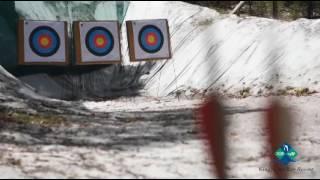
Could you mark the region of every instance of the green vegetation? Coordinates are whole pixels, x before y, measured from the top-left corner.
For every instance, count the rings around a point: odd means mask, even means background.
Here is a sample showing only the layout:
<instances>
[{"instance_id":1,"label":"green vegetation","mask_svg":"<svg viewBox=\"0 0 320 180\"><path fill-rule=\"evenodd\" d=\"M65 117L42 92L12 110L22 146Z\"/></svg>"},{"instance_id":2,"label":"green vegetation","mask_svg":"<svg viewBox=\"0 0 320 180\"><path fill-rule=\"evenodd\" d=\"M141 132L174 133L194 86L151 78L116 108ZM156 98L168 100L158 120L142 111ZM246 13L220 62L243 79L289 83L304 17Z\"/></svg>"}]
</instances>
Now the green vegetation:
<instances>
[{"instance_id":1,"label":"green vegetation","mask_svg":"<svg viewBox=\"0 0 320 180\"><path fill-rule=\"evenodd\" d=\"M278 90L278 95L286 95L301 96L306 96L316 93L316 91L310 91L309 88L301 88L285 87L287 88Z\"/></svg>"},{"instance_id":2,"label":"green vegetation","mask_svg":"<svg viewBox=\"0 0 320 180\"><path fill-rule=\"evenodd\" d=\"M245 98L249 96L250 96L250 88L248 87L246 88L245 88L241 90L240 91L239 93L241 98Z\"/></svg>"},{"instance_id":3,"label":"green vegetation","mask_svg":"<svg viewBox=\"0 0 320 180\"><path fill-rule=\"evenodd\" d=\"M65 124L66 124L66 119L60 116L54 115L42 115L38 114L34 115L33 114L29 114L22 112L11 111L7 112L6 111L4 112L0 112L0 122L8 122L21 124L25 124L38 125L44 127L50 127L59 126Z\"/></svg>"}]
</instances>

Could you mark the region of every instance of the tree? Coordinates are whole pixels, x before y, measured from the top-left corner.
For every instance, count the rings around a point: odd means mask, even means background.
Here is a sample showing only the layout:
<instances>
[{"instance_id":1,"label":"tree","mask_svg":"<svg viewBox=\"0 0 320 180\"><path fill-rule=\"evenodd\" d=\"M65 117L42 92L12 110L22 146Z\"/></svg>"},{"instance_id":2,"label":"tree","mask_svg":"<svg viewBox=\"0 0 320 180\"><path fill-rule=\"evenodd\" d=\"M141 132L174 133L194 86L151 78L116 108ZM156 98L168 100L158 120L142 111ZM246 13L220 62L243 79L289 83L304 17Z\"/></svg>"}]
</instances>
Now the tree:
<instances>
[{"instance_id":1,"label":"tree","mask_svg":"<svg viewBox=\"0 0 320 180\"><path fill-rule=\"evenodd\" d=\"M252 10L252 1L250 1L252 0L248 1L249 7L249 15L252 15L253 11Z\"/></svg>"},{"instance_id":2,"label":"tree","mask_svg":"<svg viewBox=\"0 0 320 180\"><path fill-rule=\"evenodd\" d=\"M272 10L273 13L272 12L273 17L273 18L278 19L278 2L277 1L273 1L273 7L272 5L273 9L273 12Z\"/></svg>"},{"instance_id":3,"label":"tree","mask_svg":"<svg viewBox=\"0 0 320 180\"><path fill-rule=\"evenodd\" d=\"M312 17L313 19L313 12L314 8L313 5L313 1L309 1L305 2L307 3L307 18L311 19Z\"/></svg>"}]
</instances>

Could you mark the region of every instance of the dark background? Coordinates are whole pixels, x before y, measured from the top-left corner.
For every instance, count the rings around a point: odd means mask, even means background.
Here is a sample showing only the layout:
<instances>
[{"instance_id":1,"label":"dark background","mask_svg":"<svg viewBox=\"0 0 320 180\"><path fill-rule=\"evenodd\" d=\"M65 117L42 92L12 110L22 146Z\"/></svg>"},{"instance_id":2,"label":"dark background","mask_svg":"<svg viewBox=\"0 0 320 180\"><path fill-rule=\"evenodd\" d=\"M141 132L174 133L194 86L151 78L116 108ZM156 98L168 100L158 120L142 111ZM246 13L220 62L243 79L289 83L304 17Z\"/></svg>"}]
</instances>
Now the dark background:
<instances>
[{"instance_id":1,"label":"dark background","mask_svg":"<svg viewBox=\"0 0 320 180\"><path fill-rule=\"evenodd\" d=\"M294 20L300 18L320 18L320 1L245 1L245 3L242 7L237 14L241 16L248 15L261 17L274 18L285 20ZM196 4L207 7L215 9L221 13L228 13L241 1L188 1L189 3Z\"/></svg>"}]
</instances>

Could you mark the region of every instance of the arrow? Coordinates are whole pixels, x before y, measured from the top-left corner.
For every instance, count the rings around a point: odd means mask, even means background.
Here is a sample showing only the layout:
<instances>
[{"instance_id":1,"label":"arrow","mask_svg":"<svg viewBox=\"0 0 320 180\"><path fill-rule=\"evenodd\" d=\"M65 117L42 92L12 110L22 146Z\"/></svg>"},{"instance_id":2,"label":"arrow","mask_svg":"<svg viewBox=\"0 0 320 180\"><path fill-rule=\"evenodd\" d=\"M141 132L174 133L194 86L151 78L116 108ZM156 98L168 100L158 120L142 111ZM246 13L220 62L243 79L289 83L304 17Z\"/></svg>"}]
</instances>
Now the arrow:
<instances>
[{"instance_id":1,"label":"arrow","mask_svg":"<svg viewBox=\"0 0 320 180\"><path fill-rule=\"evenodd\" d=\"M209 154L213 161L213 171L216 171L219 178L226 178L225 167L225 130L224 126L225 122L225 118L222 105L219 101L217 96L210 96L206 101L200 109L200 122L201 128L204 133L205 137L209 144Z\"/></svg>"},{"instance_id":2,"label":"arrow","mask_svg":"<svg viewBox=\"0 0 320 180\"><path fill-rule=\"evenodd\" d=\"M285 142L289 142L290 140L290 121L288 110L282 105L278 99L272 99L272 100L265 114L266 118L265 118L268 135L268 139L270 147L271 147L271 151L269 154L271 160L270 162L270 166L273 170L274 175L276 178L283 179L287 179L288 175L288 171L282 170L281 164L276 161L275 160L274 152Z\"/></svg>"}]
</instances>

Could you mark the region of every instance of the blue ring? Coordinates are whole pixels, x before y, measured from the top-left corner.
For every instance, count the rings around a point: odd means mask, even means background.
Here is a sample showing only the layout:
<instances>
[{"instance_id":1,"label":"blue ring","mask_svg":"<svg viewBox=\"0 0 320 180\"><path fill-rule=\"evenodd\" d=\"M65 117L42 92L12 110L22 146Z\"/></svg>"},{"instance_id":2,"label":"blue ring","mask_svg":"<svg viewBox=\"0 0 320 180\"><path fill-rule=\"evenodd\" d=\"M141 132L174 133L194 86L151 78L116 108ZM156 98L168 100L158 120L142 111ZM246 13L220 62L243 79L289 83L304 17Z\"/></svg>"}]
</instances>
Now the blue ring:
<instances>
[{"instance_id":1,"label":"blue ring","mask_svg":"<svg viewBox=\"0 0 320 180\"><path fill-rule=\"evenodd\" d=\"M113 49L114 45L114 39L110 31L103 27L92 27L88 32L85 39L87 49L93 54L97 56L105 56L110 53ZM96 46L94 41L94 37L97 35L102 35L106 37L107 43L105 47L101 48Z\"/></svg>"},{"instance_id":2,"label":"blue ring","mask_svg":"<svg viewBox=\"0 0 320 180\"><path fill-rule=\"evenodd\" d=\"M33 52L38 55L42 57L48 57L54 55L58 50L60 46L60 40L59 36L56 31L52 28L47 26L40 26L38 27L32 31L29 37L29 45ZM41 47L38 41L39 36L43 35L44 34L50 36L51 40L51 45L49 48L45 48Z\"/></svg>"},{"instance_id":3,"label":"blue ring","mask_svg":"<svg viewBox=\"0 0 320 180\"><path fill-rule=\"evenodd\" d=\"M149 53L155 53L159 51L162 47L164 42L164 38L162 33L160 29L157 27L153 25L147 25L143 27L142 28L139 33L139 44L141 48L145 51ZM154 45L149 45L146 41L146 35L151 32L156 34L158 42Z\"/></svg>"}]
</instances>

